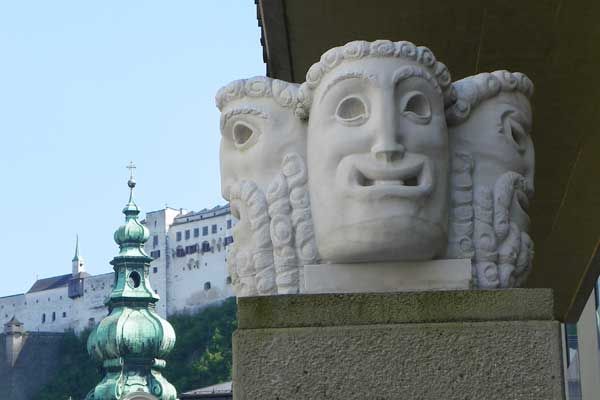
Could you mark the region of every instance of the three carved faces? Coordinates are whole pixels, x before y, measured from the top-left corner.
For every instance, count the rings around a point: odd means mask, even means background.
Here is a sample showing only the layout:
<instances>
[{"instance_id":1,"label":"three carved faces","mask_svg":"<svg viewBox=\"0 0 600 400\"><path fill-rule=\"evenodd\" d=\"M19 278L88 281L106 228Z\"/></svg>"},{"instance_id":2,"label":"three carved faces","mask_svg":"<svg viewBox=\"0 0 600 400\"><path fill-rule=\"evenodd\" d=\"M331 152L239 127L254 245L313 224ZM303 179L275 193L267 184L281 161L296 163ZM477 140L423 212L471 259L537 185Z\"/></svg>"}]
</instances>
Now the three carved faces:
<instances>
[{"instance_id":1,"label":"three carved faces","mask_svg":"<svg viewBox=\"0 0 600 400\"><path fill-rule=\"evenodd\" d=\"M456 103L456 92L444 65L437 62L429 50L406 42L377 41L373 42L356 42L328 51L309 71L306 82L301 86L264 78L233 82L218 93L217 102L222 113L221 170L222 193L226 200L231 200L230 191L240 181L252 181L265 192L280 172L285 155L296 152L307 162L310 208L318 252L322 262L347 262L433 259L443 256L447 244L450 165L453 152L469 152L476 160L475 184L490 185L505 171L514 171L525 176L533 189L533 145L530 138L531 112L528 96L518 91L498 90L496 94L472 103L469 115L448 129L446 111ZM236 206L232 203L234 216L244 219Z\"/></svg>"}]
</instances>

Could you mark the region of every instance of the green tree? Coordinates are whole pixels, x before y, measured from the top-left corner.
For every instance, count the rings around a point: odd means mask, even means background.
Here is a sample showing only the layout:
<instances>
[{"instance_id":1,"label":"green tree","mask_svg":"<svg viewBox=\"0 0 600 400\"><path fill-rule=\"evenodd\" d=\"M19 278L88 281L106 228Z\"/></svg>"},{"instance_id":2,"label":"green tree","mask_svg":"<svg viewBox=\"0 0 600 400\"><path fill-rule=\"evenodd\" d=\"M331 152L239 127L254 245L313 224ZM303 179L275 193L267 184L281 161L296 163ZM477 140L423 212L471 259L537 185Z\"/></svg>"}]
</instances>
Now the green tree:
<instances>
[{"instance_id":1,"label":"green tree","mask_svg":"<svg viewBox=\"0 0 600 400\"><path fill-rule=\"evenodd\" d=\"M222 302L208 307L193 315L182 314L170 317L169 321L174 328L177 336L175 347L166 359L167 365L163 375L177 388L179 393L231 380L232 355L231 338L237 326L235 298L229 298ZM87 339L91 331L85 331L79 337L73 333L66 334L61 344L61 356L60 365L55 376L50 383L44 386L33 400L64 400L70 397L75 400L81 399L102 379L103 371L89 356L86 349Z\"/></svg>"}]
</instances>

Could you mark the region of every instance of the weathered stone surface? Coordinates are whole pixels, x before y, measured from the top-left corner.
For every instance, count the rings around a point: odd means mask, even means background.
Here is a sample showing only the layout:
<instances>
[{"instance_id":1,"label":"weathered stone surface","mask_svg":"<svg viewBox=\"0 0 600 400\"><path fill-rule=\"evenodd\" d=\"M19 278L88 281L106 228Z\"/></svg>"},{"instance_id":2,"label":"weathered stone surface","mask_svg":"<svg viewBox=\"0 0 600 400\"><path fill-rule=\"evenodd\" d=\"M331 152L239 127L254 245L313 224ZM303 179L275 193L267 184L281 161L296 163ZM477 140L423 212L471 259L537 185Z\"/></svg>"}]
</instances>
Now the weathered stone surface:
<instances>
[{"instance_id":1,"label":"weathered stone surface","mask_svg":"<svg viewBox=\"0 0 600 400\"><path fill-rule=\"evenodd\" d=\"M552 291L544 289L512 289L496 291L457 291L405 293L305 295L245 298L238 298L239 327L233 338L234 365L233 370L234 398L238 400L253 399L399 399L490 400L501 399L554 400L564 399L561 360L560 324L553 317Z\"/></svg>"},{"instance_id":2,"label":"weathered stone surface","mask_svg":"<svg viewBox=\"0 0 600 400\"><path fill-rule=\"evenodd\" d=\"M30 332L26 334L25 342L13 368L6 361L6 335L0 335L0 397L4 400L27 400L33 398L44 385L50 381L56 372L60 358L59 355L61 343L65 334L53 333Z\"/></svg>"},{"instance_id":3,"label":"weathered stone surface","mask_svg":"<svg viewBox=\"0 0 600 400\"><path fill-rule=\"evenodd\" d=\"M499 321L493 322L446 323L275 329L238 330L234 337L234 396L235 400L250 399L441 399L447 400L462 399L484 400L529 399L544 400L563 399L559 323L551 321Z\"/></svg>"},{"instance_id":4,"label":"weathered stone surface","mask_svg":"<svg viewBox=\"0 0 600 400\"><path fill-rule=\"evenodd\" d=\"M503 320L553 320L553 298L551 289L512 289L507 290L447 291L389 293L298 295L238 298L238 317L240 329L305 327L410 323L425 322L478 321Z\"/></svg>"}]
</instances>

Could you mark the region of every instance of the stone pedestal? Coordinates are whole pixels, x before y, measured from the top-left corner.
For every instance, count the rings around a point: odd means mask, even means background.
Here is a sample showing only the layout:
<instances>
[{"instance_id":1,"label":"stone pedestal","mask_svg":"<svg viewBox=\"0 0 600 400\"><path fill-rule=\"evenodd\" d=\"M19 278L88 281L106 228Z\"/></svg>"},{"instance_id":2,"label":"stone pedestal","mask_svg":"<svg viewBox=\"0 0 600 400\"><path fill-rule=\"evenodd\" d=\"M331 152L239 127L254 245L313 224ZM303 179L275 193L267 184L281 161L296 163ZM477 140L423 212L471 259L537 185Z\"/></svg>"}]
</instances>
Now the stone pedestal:
<instances>
[{"instance_id":1,"label":"stone pedestal","mask_svg":"<svg viewBox=\"0 0 600 400\"><path fill-rule=\"evenodd\" d=\"M238 298L239 327L233 338L233 392L235 400L300 399L400 399L489 400L524 399L555 400L564 399L559 322L554 319L552 293L549 289L512 289L493 291L448 291L401 293L304 295Z\"/></svg>"},{"instance_id":2,"label":"stone pedestal","mask_svg":"<svg viewBox=\"0 0 600 400\"><path fill-rule=\"evenodd\" d=\"M360 293L439 290L469 290L472 277L471 259L451 259L449 260L435 260L404 262L384 262L341 264L320 264L304 266L302 292L307 294L328 293Z\"/></svg>"}]
</instances>

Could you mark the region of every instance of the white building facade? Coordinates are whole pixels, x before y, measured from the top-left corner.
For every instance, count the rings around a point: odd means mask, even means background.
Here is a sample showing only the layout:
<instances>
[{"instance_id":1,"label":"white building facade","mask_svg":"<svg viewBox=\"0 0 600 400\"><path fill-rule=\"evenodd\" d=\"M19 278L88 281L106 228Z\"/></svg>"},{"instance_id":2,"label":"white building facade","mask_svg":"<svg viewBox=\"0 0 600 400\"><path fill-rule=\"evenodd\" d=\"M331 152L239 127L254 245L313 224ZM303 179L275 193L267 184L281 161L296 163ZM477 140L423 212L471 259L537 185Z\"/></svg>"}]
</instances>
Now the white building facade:
<instances>
[{"instance_id":1,"label":"white building facade","mask_svg":"<svg viewBox=\"0 0 600 400\"><path fill-rule=\"evenodd\" d=\"M193 212L169 208L147 213L145 223L151 234L145 248L148 254L153 257L149 273L152 287L161 298L157 305L157 312L164 317L180 313L191 313L209 304L233 295L226 264L229 245L233 242L232 231L235 222L230 213L229 205ZM105 305L114 283L114 272L92 276L85 272L85 264L77 245L71 273L37 280L27 293L0 297L0 324L5 325L13 316L23 323L25 331L58 332L69 330L78 332L97 323L109 313Z\"/></svg>"}]
</instances>

